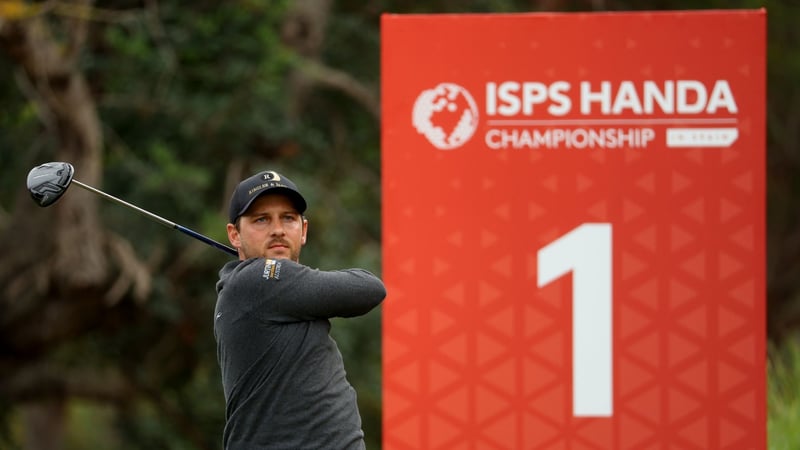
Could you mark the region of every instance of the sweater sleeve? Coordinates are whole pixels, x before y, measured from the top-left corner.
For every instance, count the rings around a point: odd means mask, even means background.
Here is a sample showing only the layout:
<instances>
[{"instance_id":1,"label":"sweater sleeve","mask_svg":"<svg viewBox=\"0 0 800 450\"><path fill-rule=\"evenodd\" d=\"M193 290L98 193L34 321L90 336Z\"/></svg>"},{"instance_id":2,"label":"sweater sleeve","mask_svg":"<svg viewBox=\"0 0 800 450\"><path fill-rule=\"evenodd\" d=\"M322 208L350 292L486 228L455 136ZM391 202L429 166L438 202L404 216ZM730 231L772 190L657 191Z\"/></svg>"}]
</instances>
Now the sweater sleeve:
<instances>
[{"instance_id":1,"label":"sweater sleeve","mask_svg":"<svg viewBox=\"0 0 800 450\"><path fill-rule=\"evenodd\" d=\"M228 287L234 287L239 294L247 297L255 310L251 311L263 321L287 321L325 319L336 317L352 317L365 314L380 304L387 294L383 282L377 277L368 271L356 268L331 271L313 269L287 259L272 260L260 258L243 262L229 281Z\"/></svg>"}]
</instances>

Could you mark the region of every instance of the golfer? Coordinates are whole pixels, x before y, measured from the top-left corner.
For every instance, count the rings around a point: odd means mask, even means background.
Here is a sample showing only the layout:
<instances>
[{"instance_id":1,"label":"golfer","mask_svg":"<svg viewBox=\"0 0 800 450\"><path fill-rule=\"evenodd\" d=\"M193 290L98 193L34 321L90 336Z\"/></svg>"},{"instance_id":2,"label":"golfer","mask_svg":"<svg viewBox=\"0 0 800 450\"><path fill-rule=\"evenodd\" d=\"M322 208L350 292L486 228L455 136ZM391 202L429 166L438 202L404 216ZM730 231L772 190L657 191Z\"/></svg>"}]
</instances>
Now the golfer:
<instances>
[{"instance_id":1,"label":"golfer","mask_svg":"<svg viewBox=\"0 0 800 450\"><path fill-rule=\"evenodd\" d=\"M341 355L335 342L329 335L331 317L358 317L378 306L387 294L382 281L366 270L354 269L327 271L312 269L299 263L300 250L307 240L308 222L304 216L306 201L297 188L288 178L274 171L264 171L244 180L236 188L231 196L227 232L231 245L238 250L239 260L229 262L222 267L216 287L218 295L215 311L214 330L226 404L226 423L223 436L224 450L256 449L365 449L355 391L347 379Z\"/></svg>"}]
</instances>

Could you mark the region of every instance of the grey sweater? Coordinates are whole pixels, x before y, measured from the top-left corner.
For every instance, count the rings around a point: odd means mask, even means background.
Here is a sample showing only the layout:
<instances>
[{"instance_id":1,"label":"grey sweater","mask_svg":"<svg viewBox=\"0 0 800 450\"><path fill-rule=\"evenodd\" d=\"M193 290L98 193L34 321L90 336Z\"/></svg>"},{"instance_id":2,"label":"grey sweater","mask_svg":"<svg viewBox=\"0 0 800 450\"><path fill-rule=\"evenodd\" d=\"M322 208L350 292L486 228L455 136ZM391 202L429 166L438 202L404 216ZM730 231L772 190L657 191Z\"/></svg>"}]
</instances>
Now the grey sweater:
<instances>
[{"instance_id":1,"label":"grey sweater","mask_svg":"<svg viewBox=\"0 0 800 450\"><path fill-rule=\"evenodd\" d=\"M348 382L340 353L334 340L329 336L330 318L363 315L381 303L386 294L382 281L366 270L319 271L286 259L268 260L261 258L228 262L220 271L220 278L216 287L218 295L215 311L214 330L226 404L226 423L222 442L226 450L253 449L364 449L364 443L355 391Z\"/></svg>"}]
</instances>

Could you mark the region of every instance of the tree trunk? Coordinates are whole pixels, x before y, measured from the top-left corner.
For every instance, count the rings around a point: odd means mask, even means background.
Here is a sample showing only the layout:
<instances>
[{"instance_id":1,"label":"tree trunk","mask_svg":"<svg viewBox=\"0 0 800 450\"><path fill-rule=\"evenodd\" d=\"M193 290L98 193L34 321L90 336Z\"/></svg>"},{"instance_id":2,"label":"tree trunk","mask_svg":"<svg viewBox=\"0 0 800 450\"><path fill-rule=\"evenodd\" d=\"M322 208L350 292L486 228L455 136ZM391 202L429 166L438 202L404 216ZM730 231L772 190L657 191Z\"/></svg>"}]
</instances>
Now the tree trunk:
<instances>
[{"instance_id":1,"label":"tree trunk","mask_svg":"<svg viewBox=\"0 0 800 450\"><path fill-rule=\"evenodd\" d=\"M97 197L73 187L49 211L38 213L31 206L19 207L0 246L9 256L0 266L1 305L5 312L0 321L1 358L0 368L8 377L43 358L66 337L77 335L93 327L103 307L102 294L109 282L106 257L103 251L103 235L98 224ZM102 134L94 102L77 62L86 35L87 21L79 18L57 18L51 21L43 14L23 15L15 20L0 17L0 48L18 65L20 86L35 107L43 125L47 141L53 144L55 159L71 163L76 169L76 178L93 185L100 183ZM36 450L56 450L64 448L66 410L64 397L56 395L21 406L24 427L25 448ZM74 2L76 7L87 8L90 1Z\"/></svg>"},{"instance_id":2,"label":"tree trunk","mask_svg":"<svg viewBox=\"0 0 800 450\"><path fill-rule=\"evenodd\" d=\"M66 415L65 404L62 399L50 399L42 402L24 404L20 408L25 431L24 435L26 450L61 450L65 448L65 421Z\"/></svg>"}]
</instances>

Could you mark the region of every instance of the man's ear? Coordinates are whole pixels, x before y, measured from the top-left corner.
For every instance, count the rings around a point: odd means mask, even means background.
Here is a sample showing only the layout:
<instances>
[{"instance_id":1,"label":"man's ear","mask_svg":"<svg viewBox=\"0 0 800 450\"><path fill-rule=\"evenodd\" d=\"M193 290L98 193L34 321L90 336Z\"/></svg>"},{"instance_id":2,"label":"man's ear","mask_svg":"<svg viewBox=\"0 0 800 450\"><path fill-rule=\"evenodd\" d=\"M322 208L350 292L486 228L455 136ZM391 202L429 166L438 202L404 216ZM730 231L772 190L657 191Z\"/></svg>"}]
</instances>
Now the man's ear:
<instances>
[{"instance_id":1,"label":"man's ear","mask_svg":"<svg viewBox=\"0 0 800 450\"><path fill-rule=\"evenodd\" d=\"M229 223L226 228L228 236L229 241L234 248L238 249L241 247L241 243L239 231L236 229L235 225Z\"/></svg>"},{"instance_id":2,"label":"man's ear","mask_svg":"<svg viewBox=\"0 0 800 450\"><path fill-rule=\"evenodd\" d=\"M301 245L305 245L307 240L308 222L308 221L304 216L303 219L302 229L303 228L301 239Z\"/></svg>"}]
</instances>

